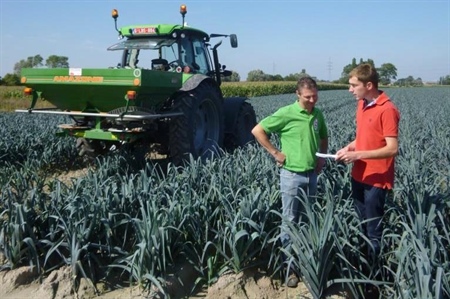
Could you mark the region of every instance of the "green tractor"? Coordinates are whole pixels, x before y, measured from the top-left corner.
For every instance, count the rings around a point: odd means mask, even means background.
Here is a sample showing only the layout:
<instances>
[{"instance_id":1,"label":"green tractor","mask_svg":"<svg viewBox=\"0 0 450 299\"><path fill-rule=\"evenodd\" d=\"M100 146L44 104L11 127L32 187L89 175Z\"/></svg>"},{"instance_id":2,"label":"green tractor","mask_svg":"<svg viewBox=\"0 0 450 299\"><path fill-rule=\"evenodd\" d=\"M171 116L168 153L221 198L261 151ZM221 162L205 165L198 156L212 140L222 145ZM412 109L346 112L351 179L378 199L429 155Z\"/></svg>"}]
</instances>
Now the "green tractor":
<instances>
[{"instance_id":1,"label":"green tractor","mask_svg":"<svg viewBox=\"0 0 450 299\"><path fill-rule=\"evenodd\" d=\"M185 25L186 6L181 5L182 25L171 25L167 24L126 26L118 29L117 25L118 11L114 9L112 13L116 29L122 41L109 47L108 51L122 51L121 59L117 66L103 69L77 68L23 69L21 75L21 83L25 85L25 93L33 97L30 109L16 110L16 112L68 115L74 122L70 124L61 124L59 135L76 137L80 153L95 156L126 144L147 149L157 149L159 154L168 158L175 163L181 163L190 153L195 157L209 157L220 148L234 149L253 141L251 130L256 123L254 108L242 97L224 98L220 88L222 78L233 73L219 63L217 48L221 45L222 39L229 38L232 48L238 47L236 34L208 34L202 31ZM36 102L40 97L54 105L56 109L34 109ZM209 42L214 38L222 38L213 47Z\"/></svg>"}]
</instances>

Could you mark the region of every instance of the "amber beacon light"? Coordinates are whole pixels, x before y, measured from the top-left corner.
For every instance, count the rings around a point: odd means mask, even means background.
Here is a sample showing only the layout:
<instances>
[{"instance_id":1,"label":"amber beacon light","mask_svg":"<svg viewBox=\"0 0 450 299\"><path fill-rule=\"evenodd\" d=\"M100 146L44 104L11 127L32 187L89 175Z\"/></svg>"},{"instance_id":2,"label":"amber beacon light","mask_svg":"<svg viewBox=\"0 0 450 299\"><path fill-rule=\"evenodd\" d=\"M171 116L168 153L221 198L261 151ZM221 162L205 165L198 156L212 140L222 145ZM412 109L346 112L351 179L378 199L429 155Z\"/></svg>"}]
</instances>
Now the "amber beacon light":
<instances>
[{"instance_id":1,"label":"amber beacon light","mask_svg":"<svg viewBox=\"0 0 450 299\"><path fill-rule=\"evenodd\" d=\"M183 16L187 13L187 9L186 5L181 5L180 8L180 12Z\"/></svg>"},{"instance_id":2,"label":"amber beacon light","mask_svg":"<svg viewBox=\"0 0 450 299\"><path fill-rule=\"evenodd\" d=\"M117 19L119 15L118 10L117 9L113 9L111 14L114 19Z\"/></svg>"}]
</instances>

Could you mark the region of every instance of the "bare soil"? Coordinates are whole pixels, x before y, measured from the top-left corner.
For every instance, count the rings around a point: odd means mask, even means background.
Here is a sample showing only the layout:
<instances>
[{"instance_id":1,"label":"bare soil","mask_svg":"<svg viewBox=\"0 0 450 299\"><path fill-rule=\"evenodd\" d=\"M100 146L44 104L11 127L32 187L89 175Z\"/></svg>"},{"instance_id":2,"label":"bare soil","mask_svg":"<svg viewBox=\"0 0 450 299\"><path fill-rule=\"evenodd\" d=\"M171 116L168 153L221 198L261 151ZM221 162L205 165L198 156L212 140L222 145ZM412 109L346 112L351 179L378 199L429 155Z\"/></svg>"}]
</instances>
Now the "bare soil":
<instances>
[{"instance_id":1,"label":"bare soil","mask_svg":"<svg viewBox=\"0 0 450 299\"><path fill-rule=\"evenodd\" d=\"M106 282L98 283L95 287L89 280L81 279L77 291L74 291L70 268L66 267L53 271L40 282L37 273L28 267L24 267L14 270L0 272L0 298L5 299L31 298L60 299L67 298L90 299L96 298L103 299L125 299L165 298L156 291L152 292L144 291L137 286L110 288ZM258 271L245 271L238 274L227 274L223 276L213 285L194 294L188 295L191 285L183 285L178 279L166 282L170 298L182 298L193 299L197 298L216 299L295 299L313 298L304 283L300 282L296 288L288 288L282 285L280 280L274 280ZM346 298L344 293L335 289L327 298L337 299ZM189 280L189 268L183 275Z\"/></svg>"}]
</instances>

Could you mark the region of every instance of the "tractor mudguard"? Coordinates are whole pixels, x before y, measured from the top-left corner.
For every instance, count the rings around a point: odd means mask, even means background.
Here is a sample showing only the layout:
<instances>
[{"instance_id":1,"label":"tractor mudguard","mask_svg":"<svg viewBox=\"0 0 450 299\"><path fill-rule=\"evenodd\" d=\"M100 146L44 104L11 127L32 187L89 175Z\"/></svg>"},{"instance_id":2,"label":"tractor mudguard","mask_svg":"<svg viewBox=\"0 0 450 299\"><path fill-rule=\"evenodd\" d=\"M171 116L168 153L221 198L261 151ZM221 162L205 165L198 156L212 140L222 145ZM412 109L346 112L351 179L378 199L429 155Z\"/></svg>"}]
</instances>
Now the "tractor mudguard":
<instances>
[{"instance_id":1,"label":"tractor mudguard","mask_svg":"<svg viewBox=\"0 0 450 299\"><path fill-rule=\"evenodd\" d=\"M179 89L182 91L189 91L195 89L199 84L205 80L211 80L211 78L207 76L200 74L194 74L184 82L182 87Z\"/></svg>"}]
</instances>

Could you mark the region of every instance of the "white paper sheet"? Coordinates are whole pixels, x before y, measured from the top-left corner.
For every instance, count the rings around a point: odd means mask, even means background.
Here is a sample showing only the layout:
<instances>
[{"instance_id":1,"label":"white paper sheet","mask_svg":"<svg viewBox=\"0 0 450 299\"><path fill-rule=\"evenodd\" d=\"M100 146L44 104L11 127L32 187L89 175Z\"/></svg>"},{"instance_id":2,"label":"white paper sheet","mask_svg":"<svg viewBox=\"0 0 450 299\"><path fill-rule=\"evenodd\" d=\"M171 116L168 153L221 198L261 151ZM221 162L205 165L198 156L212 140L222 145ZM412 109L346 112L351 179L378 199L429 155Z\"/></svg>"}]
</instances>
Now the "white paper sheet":
<instances>
[{"instance_id":1,"label":"white paper sheet","mask_svg":"<svg viewBox=\"0 0 450 299\"><path fill-rule=\"evenodd\" d=\"M316 153L316 156L323 158L328 158L335 159L336 157L336 155L334 154L330 154Z\"/></svg>"}]
</instances>

